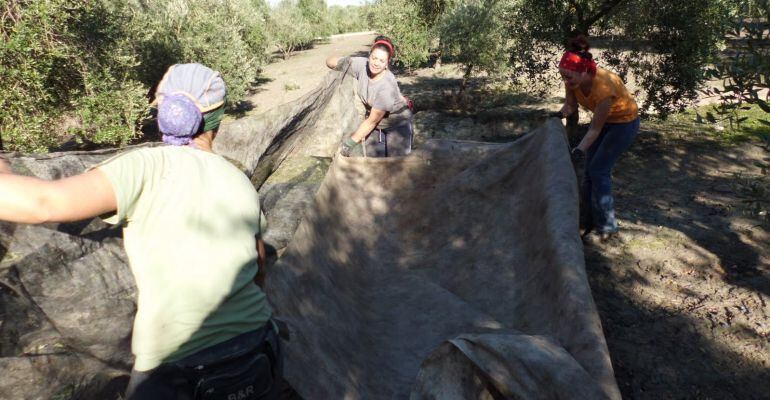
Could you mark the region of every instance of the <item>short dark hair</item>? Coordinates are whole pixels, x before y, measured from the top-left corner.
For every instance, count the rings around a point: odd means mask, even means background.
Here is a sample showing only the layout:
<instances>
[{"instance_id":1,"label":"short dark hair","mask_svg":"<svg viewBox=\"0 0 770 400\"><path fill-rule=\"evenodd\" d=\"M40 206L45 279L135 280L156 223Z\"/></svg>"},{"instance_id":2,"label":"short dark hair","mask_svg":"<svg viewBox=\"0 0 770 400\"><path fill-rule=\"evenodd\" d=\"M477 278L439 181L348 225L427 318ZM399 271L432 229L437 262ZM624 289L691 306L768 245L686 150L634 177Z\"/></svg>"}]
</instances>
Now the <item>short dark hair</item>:
<instances>
[{"instance_id":1,"label":"short dark hair","mask_svg":"<svg viewBox=\"0 0 770 400\"><path fill-rule=\"evenodd\" d=\"M567 41L567 50L579 54L583 58L587 59L592 60L593 58L592 54L588 51L590 48L590 44L586 36L581 33L576 34Z\"/></svg>"}]
</instances>

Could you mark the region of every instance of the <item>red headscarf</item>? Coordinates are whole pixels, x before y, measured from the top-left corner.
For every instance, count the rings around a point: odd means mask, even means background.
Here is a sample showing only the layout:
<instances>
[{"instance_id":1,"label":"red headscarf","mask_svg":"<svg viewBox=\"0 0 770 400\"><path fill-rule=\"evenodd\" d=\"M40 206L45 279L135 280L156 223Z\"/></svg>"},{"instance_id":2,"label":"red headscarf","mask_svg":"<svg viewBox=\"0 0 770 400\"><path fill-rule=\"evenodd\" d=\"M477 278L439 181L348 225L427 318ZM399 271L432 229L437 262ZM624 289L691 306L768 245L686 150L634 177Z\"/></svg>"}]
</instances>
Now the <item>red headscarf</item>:
<instances>
[{"instance_id":1,"label":"red headscarf","mask_svg":"<svg viewBox=\"0 0 770 400\"><path fill-rule=\"evenodd\" d=\"M591 58L583 57L578 53L569 51L565 52L559 64L559 68L563 68L572 71L580 73L587 72L593 75L596 73L597 65Z\"/></svg>"},{"instance_id":2,"label":"red headscarf","mask_svg":"<svg viewBox=\"0 0 770 400\"><path fill-rule=\"evenodd\" d=\"M385 45L389 50L389 57L391 57L392 58L394 54L394 50L392 44L387 41L383 40L378 40L373 43L372 48L377 45L380 44Z\"/></svg>"}]
</instances>

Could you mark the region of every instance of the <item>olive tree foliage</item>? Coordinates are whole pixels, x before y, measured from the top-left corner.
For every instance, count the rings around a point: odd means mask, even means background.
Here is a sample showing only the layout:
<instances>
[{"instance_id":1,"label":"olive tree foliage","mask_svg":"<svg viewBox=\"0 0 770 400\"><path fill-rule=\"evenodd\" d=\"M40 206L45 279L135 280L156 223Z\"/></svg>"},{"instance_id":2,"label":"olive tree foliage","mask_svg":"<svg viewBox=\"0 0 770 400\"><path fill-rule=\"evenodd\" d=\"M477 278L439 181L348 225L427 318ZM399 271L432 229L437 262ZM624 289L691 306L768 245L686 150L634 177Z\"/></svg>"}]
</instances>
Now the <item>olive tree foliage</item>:
<instances>
[{"instance_id":1,"label":"olive tree foliage","mask_svg":"<svg viewBox=\"0 0 770 400\"><path fill-rule=\"evenodd\" d=\"M370 18L371 14L370 10L373 8L369 5L355 6L335 6L328 7L329 18L332 29L330 34L339 34L351 32L358 32L370 30L371 26Z\"/></svg>"},{"instance_id":2,"label":"olive tree foliage","mask_svg":"<svg viewBox=\"0 0 770 400\"><path fill-rule=\"evenodd\" d=\"M270 11L270 30L269 30L271 41L282 54L284 59L288 59L296 50L309 46L313 41L315 36L310 22L295 3L288 1L284 1Z\"/></svg>"},{"instance_id":3,"label":"olive tree foliage","mask_svg":"<svg viewBox=\"0 0 770 400\"><path fill-rule=\"evenodd\" d=\"M333 29L330 22L325 0L283 0L270 11L268 24L271 41L282 54L284 59L288 59L296 50L310 47L317 38L327 36L332 33Z\"/></svg>"},{"instance_id":4,"label":"olive tree foliage","mask_svg":"<svg viewBox=\"0 0 770 400\"><path fill-rule=\"evenodd\" d=\"M406 67L417 67L425 63L428 59L432 44L432 36L430 28L421 15L421 8L418 3L412 0L379 0L373 5L372 14L373 26L381 33L391 38L396 48L395 61Z\"/></svg>"},{"instance_id":5,"label":"olive tree foliage","mask_svg":"<svg viewBox=\"0 0 770 400\"><path fill-rule=\"evenodd\" d=\"M136 133L136 123L143 111L145 90L133 72L140 61L127 45L129 15L122 10L112 10L100 2L84 2L72 0L0 0L0 35L3 39L3 45L0 49L0 145L6 150L43 152L58 142L69 130L92 141L122 143L130 139Z\"/></svg>"},{"instance_id":6,"label":"olive tree foliage","mask_svg":"<svg viewBox=\"0 0 770 400\"><path fill-rule=\"evenodd\" d=\"M232 105L244 99L261 66L267 61L267 34L264 28L268 8L264 0L173 0L161 2L144 0L134 7L135 14L143 19L134 23L137 37L135 50L144 61L139 70L144 82L151 85L158 81L168 66L177 63L199 62L220 72L228 85L228 100Z\"/></svg>"},{"instance_id":7,"label":"olive tree foliage","mask_svg":"<svg viewBox=\"0 0 770 400\"><path fill-rule=\"evenodd\" d=\"M770 102L768 98L770 87L770 0L742 0L732 16L733 21L728 38L728 45L714 63L706 70L706 76L720 83L706 88L704 92L719 99L719 103L713 107L716 116L708 111L705 115L705 119L713 124L719 119L728 121L730 125L739 125L748 118L740 115L740 111L746 109L748 105L757 104L765 113L770 113ZM758 120L766 126L770 126L770 117ZM698 115L699 122L703 120L704 116Z\"/></svg>"},{"instance_id":8,"label":"olive tree foliage","mask_svg":"<svg viewBox=\"0 0 770 400\"><path fill-rule=\"evenodd\" d=\"M264 29L266 6L265 0L173 0L165 2L138 0L119 2L108 0L0 0L0 34L4 40L0 52L0 142L6 150L45 152L73 136L80 141L103 145L124 145L137 137L148 108L148 93L170 64L185 62L201 62L221 72L228 84L230 102L236 102L243 98L265 60L267 43Z\"/></svg>"},{"instance_id":9,"label":"olive tree foliage","mask_svg":"<svg viewBox=\"0 0 770 400\"><path fill-rule=\"evenodd\" d=\"M460 0L416 0L420 11L420 17L428 24L432 26L438 23L445 14L456 6Z\"/></svg>"},{"instance_id":10,"label":"olive tree foliage","mask_svg":"<svg viewBox=\"0 0 770 400\"><path fill-rule=\"evenodd\" d=\"M697 96L699 88L707 78L702 71L714 57L723 39L734 0L694 0L683 2L673 2L669 0L520 0L512 13L508 26L509 35L527 38L534 46L512 52L511 63L521 67L520 71L534 78L551 68L547 62L559 53L547 49L562 48L568 38L578 32L602 40L602 47L609 49L598 63L612 66L622 75L633 74L646 94L645 111L656 112L664 116L687 105Z\"/></svg>"},{"instance_id":11,"label":"olive tree foliage","mask_svg":"<svg viewBox=\"0 0 770 400\"><path fill-rule=\"evenodd\" d=\"M416 0L420 10L420 17L429 28L429 34L434 45L435 54L436 58L435 67L440 68L442 64L442 53L444 46L441 40L442 21L447 13L455 9L460 0Z\"/></svg>"},{"instance_id":12,"label":"olive tree foliage","mask_svg":"<svg viewBox=\"0 0 770 400\"><path fill-rule=\"evenodd\" d=\"M297 7L301 10L302 14L309 22L313 29L314 34L318 37L325 37L331 35L333 31L327 5L325 0L298 0Z\"/></svg>"},{"instance_id":13,"label":"olive tree foliage","mask_svg":"<svg viewBox=\"0 0 770 400\"><path fill-rule=\"evenodd\" d=\"M507 62L506 45L507 41L500 16L503 10L499 0L475 0L460 2L444 14L438 22L440 27L438 31L441 45L441 53L464 66L464 74L460 90L464 89L468 79L475 69L493 73L504 70Z\"/></svg>"},{"instance_id":14,"label":"olive tree foliage","mask_svg":"<svg viewBox=\"0 0 770 400\"><path fill-rule=\"evenodd\" d=\"M640 18L634 8L625 8L615 21L615 25L625 27L626 37L642 39L641 45L632 46L630 53L618 54L616 63L628 65L630 70L642 84L646 95L647 107L663 116L671 112L688 106L698 96L698 90L708 78L703 71L716 57L719 49L724 43L725 32L728 26L732 2L721 0L694 0L678 4L660 0L647 0L638 5L648 8L649 12L643 14ZM638 57L633 53L649 49L653 50L644 57Z\"/></svg>"}]
</instances>

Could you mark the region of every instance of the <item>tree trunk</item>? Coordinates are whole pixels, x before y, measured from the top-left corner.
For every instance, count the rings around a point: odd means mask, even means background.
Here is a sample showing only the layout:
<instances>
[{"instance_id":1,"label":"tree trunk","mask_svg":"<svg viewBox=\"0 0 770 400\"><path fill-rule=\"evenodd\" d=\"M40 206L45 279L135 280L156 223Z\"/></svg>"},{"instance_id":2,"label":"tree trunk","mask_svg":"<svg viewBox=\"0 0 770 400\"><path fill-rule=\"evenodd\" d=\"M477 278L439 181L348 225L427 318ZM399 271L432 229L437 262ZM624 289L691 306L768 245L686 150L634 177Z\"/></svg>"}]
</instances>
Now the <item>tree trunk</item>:
<instances>
[{"instance_id":1,"label":"tree trunk","mask_svg":"<svg viewBox=\"0 0 770 400\"><path fill-rule=\"evenodd\" d=\"M465 72L463 76L461 84L459 94L458 92L458 97L462 95L465 89L471 73L472 72L473 64L469 64L466 68Z\"/></svg>"}]
</instances>

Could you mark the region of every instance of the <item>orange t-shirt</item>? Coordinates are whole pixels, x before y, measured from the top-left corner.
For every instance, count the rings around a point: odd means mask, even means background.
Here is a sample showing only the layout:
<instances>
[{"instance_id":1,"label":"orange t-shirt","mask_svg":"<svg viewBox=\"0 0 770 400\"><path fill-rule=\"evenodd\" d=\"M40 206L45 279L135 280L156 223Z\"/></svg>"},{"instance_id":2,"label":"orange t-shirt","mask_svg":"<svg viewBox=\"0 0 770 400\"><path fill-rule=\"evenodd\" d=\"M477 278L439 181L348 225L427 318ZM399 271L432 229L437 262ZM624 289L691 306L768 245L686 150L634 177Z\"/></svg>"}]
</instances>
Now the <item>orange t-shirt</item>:
<instances>
[{"instance_id":1,"label":"orange t-shirt","mask_svg":"<svg viewBox=\"0 0 770 400\"><path fill-rule=\"evenodd\" d=\"M574 90L575 95L579 104L587 108L593 112L598 104L602 101L608 98L612 99L610 110L606 123L624 123L634 121L638 116L638 108L636 103L629 93L619 76L611 72L598 67L596 74L593 79L591 91L589 95L585 96L580 88Z\"/></svg>"}]
</instances>

